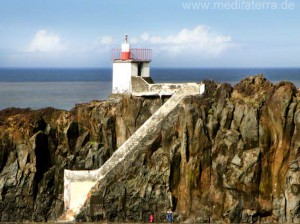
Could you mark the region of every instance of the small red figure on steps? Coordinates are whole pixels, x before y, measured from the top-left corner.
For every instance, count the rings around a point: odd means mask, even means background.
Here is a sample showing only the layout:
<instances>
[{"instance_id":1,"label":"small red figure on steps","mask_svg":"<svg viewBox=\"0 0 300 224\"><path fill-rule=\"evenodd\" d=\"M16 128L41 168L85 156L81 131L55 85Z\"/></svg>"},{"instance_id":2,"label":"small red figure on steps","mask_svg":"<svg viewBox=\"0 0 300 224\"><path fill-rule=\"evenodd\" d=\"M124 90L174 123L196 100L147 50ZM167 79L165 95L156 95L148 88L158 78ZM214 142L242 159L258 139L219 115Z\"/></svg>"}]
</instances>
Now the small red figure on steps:
<instances>
[{"instance_id":1,"label":"small red figure on steps","mask_svg":"<svg viewBox=\"0 0 300 224\"><path fill-rule=\"evenodd\" d=\"M154 222L154 217L153 213L151 213L149 218L149 222L152 223Z\"/></svg>"}]
</instances>

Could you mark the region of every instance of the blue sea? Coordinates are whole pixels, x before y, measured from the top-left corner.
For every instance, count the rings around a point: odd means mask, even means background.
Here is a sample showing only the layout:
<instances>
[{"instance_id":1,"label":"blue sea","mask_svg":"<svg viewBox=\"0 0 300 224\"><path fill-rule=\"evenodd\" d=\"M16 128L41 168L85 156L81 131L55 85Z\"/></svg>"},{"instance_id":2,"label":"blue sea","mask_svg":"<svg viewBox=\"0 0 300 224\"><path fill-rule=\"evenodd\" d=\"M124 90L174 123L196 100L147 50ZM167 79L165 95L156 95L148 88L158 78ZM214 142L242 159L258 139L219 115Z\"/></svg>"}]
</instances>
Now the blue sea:
<instances>
[{"instance_id":1,"label":"blue sea","mask_svg":"<svg viewBox=\"0 0 300 224\"><path fill-rule=\"evenodd\" d=\"M69 110L73 108L76 103L82 103L94 100L104 100L108 98L111 93L112 79L112 68L20 68L0 68L0 109L11 107L28 108L37 109L47 107L52 107ZM258 74L264 74L266 78L275 83L281 80L285 80L293 82L298 87L300 87L300 68L151 68L151 76L155 82L199 82L205 79L212 79L219 82L227 82L233 85L243 78L247 76Z\"/></svg>"}]
</instances>

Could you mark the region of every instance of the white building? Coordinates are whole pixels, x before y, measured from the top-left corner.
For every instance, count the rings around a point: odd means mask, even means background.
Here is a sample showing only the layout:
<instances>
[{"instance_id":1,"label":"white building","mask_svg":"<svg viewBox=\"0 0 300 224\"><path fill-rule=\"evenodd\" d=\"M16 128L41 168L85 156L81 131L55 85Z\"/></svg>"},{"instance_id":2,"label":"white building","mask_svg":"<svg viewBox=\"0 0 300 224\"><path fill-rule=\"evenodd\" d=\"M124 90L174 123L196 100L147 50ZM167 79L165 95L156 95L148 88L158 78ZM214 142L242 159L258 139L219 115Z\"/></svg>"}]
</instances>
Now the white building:
<instances>
[{"instance_id":1,"label":"white building","mask_svg":"<svg viewBox=\"0 0 300 224\"><path fill-rule=\"evenodd\" d=\"M150 65L152 54L152 49L131 49L128 41L127 34L125 37L125 41L122 45L121 49L114 49L112 57L113 63L113 68L112 93L132 93L132 77L142 77L150 80Z\"/></svg>"},{"instance_id":2,"label":"white building","mask_svg":"<svg viewBox=\"0 0 300 224\"><path fill-rule=\"evenodd\" d=\"M184 86L189 85L195 85L196 83L154 83L150 75L150 63L152 59L152 49L141 49L131 48L129 43L127 35L125 35L125 42L122 44L121 49L113 49L112 54L113 67L112 88L112 94L131 94L135 96L150 96L157 95L161 96L165 95L169 96L173 94ZM199 85L199 94L202 94L205 90L205 84L196 84Z\"/></svg>"}]
</instances>

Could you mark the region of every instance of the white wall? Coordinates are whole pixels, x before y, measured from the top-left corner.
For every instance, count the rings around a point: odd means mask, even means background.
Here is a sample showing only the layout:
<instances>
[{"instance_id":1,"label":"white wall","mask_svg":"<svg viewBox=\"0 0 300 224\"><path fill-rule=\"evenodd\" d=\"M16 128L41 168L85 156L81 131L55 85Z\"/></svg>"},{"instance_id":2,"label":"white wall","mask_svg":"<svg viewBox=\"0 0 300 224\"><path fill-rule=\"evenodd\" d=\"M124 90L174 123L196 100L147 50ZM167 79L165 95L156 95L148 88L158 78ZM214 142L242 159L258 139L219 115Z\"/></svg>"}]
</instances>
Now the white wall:
<instances>
[{"instance_id":1,"label":"white wall","mask_svg":"<svg viewBox=\"0 0 300 224\"><path fill-rule=\"evenodd\" d=\"M131 76L138 76L138 64L137 62L127 61L116 61L114 62L113 63L113 75L112 82L113 80L112 87L112 92L113 94L120 93L130 93L132 92L131 83ZM146 62L143 62L141 73L142 78L143 77L150 77L150 63Z\"/></svg>"},{"instance_id":2,"label":"white wall","mask_svg":"<svg viewBox=\"0 0 300 224\"><path fill-rule=\"evenodd\" d=\"M201 84L200 86L200 90L199 93L202 94L205 92L205 84Z\"/></svg>"},{"instance_id":3,"label":"white wall","mask_svg":"<svg viewBox=\"0 0 300 224\"><path fill-rule=\"evenodd\" d=\"M131 75L133 76L137 76L138 74L138 63L132 63L131 65L133 66L131 67L132 69Z\"/></svg>"},{"instance_id":4,"label":"white wall","mask_svg":"<svg viewBox=\"0 0 300 224\"><path fill-rule=\"evenodd\" d=\"M74 211L79 211L80 209L84 204L87 199L87 196L88 194L91 190L94 185L95 187L96 182L94 181L88 181L82 182L79 181L75 182L71 182L70 185L70 202L69 200L70 205L69 209L73 210Z\"/></svg>"},{"instance_id":5,"label":"white wall","mask_svg":"<svg viewBox=\"0 0 300 224\"><path fill-rule=\"evenodd\" d=\"M143 64L141 74L142 77L150 77L150 63L148 62L143 62Z\"/></svg>"},{"instance_id":6,"label":"white wall","mask_svg":"<svg viewBox=\"0 0 300 224\"><path fill-rule=\"evenodd\" d=\"M112 89L112 93L130 93L131 91L131 83L132 67L132 63L130 62L114 62L113 65L113 70Z\"/></svg>"}]
</instances>

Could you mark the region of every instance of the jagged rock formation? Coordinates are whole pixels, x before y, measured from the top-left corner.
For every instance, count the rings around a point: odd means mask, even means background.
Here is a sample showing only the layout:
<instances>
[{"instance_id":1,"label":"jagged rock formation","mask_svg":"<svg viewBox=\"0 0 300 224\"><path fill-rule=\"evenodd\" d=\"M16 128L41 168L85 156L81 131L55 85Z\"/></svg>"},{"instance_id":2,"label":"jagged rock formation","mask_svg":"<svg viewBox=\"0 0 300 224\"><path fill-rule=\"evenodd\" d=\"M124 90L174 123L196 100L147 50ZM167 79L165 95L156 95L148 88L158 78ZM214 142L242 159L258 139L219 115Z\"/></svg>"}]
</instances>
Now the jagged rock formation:
<instances>
[{"instance_id":1,"label":"jagged rock formation","mask_svg":"<svg viewBox=\"0 0 300 224\"><path fill-rule=\"evenodd\" d=\"M142 149L133 157L122 164L121 172L111 174L94 187L83 209L77 218L78 221L147 221L150 212L154 212L156 221L163 221L166 209L173 208L176 221L221 222L300 222L300 170L299 166L300 128L300 116L299 93L292 83L284 82L274 85L261 76L253 76L245 79L233 87L227 84L217 84L210 81L206 81L206 93L202 96L187 97L169 116L164 122L160 131L149 139ZM107 101L78 105L70 112L57 110L51 108L35 111L27 109L9 109L0 111L0 221L43 221L56 220L63 212L63 169L79 170L99 168L125 140L153 114L163 104L163 99L122 96L116 96Z\"/></svg>"}]
</instances>

